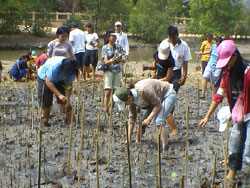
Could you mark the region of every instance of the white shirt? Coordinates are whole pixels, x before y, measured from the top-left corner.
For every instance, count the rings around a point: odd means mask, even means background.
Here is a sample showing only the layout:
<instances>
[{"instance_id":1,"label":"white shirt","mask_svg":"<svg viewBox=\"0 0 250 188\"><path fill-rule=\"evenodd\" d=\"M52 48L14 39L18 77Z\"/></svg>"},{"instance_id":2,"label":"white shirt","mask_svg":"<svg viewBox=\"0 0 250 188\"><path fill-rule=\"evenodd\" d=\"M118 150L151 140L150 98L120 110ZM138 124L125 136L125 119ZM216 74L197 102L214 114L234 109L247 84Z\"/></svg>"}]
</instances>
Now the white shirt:
<instances>
[{"instance_id":1,"label":"white shirt","mask_svg":"<svg viewBox=\"0 0 250 188\"><path fill-rule=\"evenodd\" d=\"M72 42L73 42L73 46L74 54L76 54L81 52L85 52L85 46L86 36L85 32L84 32L81 30L77 28L76 28L70 32L69 37L69 41Z\"/></svg>"},{"instance_id":2,"label":"white shirt","mask_svg":"<svg viewBox=\"0 0 250 188\"><path fill-rule=\"evenodd\" d=\"M117 38L116 40L116 44L120 44L118 45L122 46L123 50L125 51L125 55L128 56L129 52L129 45L128 41L127 34L126 34L122 32L118 33L116 33Z\"/></svg>"},{"instance_id":3,"label":"white shirt","mask_svg":"<svg viewBox=\"0 0 250 188\"><path fill-rule=\"evenodd\" d=\"M171 43L168 41L170 40L166 39L163 41L168 40L166 41L170 43L170 46L171 53L174 59L175 63L175 68L174 66L173 70L177 70L182 68L183 64L183 62L187 62L191 60L192 59L189 46L188 46L186 42L180 39L178 41L176 45L175 46Z\"/></svg>"},{"instance_id":4,"label":"white shirt","mask_svg":"<svg viewBox=\"0 0 250 188\"><path fill-rule=\"evenodd\" d=\"M86 33L86 42L87 40L86 49L89 50L97 50L97 47L93 47L93 46L89 44L92 42L92 44L96 44L96 41L99 39L97 34L95 33L90 33L92 34Z\"/></svg>"}]
</instances>

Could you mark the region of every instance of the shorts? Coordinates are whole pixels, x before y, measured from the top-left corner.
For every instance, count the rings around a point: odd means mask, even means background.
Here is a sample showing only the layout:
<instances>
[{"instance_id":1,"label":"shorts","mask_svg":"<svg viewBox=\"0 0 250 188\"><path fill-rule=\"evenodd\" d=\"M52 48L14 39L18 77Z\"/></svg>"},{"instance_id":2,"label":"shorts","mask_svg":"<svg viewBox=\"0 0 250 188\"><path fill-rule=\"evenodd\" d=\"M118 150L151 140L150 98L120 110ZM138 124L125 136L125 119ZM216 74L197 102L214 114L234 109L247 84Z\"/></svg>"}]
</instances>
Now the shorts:
<instances>
[{"instance_id":1,"label":"shorts","mask_svg":"<svg viewBox=\"0 0 250 188\"><path fill-rule=\"evenodd\" d=\"M50 90L46 85L44 80L43 80L38 77L38 84L37 88L38 98L39 105L40 107L42 102L42 108L46 108L52 106L53 102L53 94ZM65 83L66 82L62 81L56 84L55 85L56 88L61 94L65 95ZM62 104L62 103L57 97L57 100L58 104ZM44 87L44 91L43 89Z\"/></svg>"},{"instance_id":2,"label":"shorts","mask_svg":"<svg viewBox=\"0 0 250 188\"><path fill-rule=\"evenodd\" d=\"M202 66L202 76L207 65L208 61L203 61L201 62Z\"/></svg>"},{"instance_id":3,"label":"shorts","mask_svg":"<svg viewBox=\"0 0 250 188\"><path fill-rule=\"evenodd\" d=\"M90 64L94 67L98 66L97 65L98 59L98 55L97 50L86 50L84 57L84 66L89 66Z\"/></svg>"},{"instance_id":4,"label":"shorts","mask_svg":"<svg viewBox=\"0 0 250 188\"><path fill-rule=\"evenodd\" d=\"M179 70L174 70L173 73L172 77L170 81L170 83L174 84L174 88L176 92L177 93L180 87L179 83L178 83L181 77L182 73L181 74L181 69L177 69Z\"/></svg>"},{"instance_id":5,"label":"shorts","mask_svg":"<svg viewBox=\"0 0 250 188\"><path fill-rule=\"evenodd\" d=\"M177 98L177 96L175 90L172 90L172 91L167 97L162 100L160 111L158 113L155 118L155 122L156 126L166 125L166 118L170 116L171 115L171 111L174 109ZM142 121L143 121L149 116L153 109L153 107L149 107L143 114Z\"/></svg>"},{"instance_id":6,"label":"shorts","mask_svg":"<svg viewBox=\"0 0 250 188\"><path fill-rule=\"evenodd\" d=\"M82 68L84 65L84 54L86 53L82 52L81 52L74 54L76 58L78 65L78 66Z\"/></svg>"},{"instance_id":7,"label":"shorts","mask_svg":"<svg viewBox=\"0 0 250 188\"><path fill-rule=\"evenodd\" d=\"M104 89L116 89L120 87L120 81L122 76L122 72L114 73L111 71L104 71L104 76L103 74L104 82Z\"/></svg>"},{"instance_id":8,"label":"shorts","mask_svg":"<svg viewBox=\"0 0 250 188\"><path fill-rule=\"evenodd\" d=\"M214 87L219 80L220 78L221 69L217 69L212 67L212 66L208 64L205 69L203 74L203 78L207 78L205 79L210 80L211 77L212 86L213 85L214 85Z\"/></svg>"}]
</instances>

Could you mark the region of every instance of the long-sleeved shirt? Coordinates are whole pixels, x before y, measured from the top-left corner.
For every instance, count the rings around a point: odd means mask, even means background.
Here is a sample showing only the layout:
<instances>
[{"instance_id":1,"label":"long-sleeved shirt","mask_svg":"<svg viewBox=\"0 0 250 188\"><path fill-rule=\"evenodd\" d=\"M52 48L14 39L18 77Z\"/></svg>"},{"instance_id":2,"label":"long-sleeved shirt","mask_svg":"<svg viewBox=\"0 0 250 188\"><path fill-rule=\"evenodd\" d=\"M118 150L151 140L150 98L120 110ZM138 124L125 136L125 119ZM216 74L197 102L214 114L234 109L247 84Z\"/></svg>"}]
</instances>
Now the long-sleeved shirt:
<instances>
[{"instance_id":1,"label":"long-sleeved shirt","mask_svg":"<svg viewBox=\"0 0 250 188\"><path fill-rule=\"evenodd\" d=\"M116 33L117 38L116 40L116 44L121 45L119 46L123 46L122 47L125 52L125 55L128 56L129 54L129 45L128 41L127 34L126 34L122 32L118 33Z\"/></svg>"}]
</instances>

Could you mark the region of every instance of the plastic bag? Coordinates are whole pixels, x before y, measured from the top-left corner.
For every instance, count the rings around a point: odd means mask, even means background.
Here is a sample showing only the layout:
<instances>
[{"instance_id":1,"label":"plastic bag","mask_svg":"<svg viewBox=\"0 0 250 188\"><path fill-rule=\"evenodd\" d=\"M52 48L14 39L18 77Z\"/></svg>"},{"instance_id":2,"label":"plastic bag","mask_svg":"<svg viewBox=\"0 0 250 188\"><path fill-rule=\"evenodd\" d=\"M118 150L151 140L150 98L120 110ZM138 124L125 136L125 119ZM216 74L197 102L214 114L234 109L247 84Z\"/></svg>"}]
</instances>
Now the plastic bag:
<instances>
[{"instance_id":1,"label":"plastic bag","mask_svg":"<svg viewBox=\"0 0 250 188\"><path fill-rule=\"evenodd\" d=\"M238 123L244 122L243 121L243 116L244 106L243 95L242 91L239 95L237 100L235 104L233 109L232 110L232 118L233 122Z\"/></svg>"}]
</instances>

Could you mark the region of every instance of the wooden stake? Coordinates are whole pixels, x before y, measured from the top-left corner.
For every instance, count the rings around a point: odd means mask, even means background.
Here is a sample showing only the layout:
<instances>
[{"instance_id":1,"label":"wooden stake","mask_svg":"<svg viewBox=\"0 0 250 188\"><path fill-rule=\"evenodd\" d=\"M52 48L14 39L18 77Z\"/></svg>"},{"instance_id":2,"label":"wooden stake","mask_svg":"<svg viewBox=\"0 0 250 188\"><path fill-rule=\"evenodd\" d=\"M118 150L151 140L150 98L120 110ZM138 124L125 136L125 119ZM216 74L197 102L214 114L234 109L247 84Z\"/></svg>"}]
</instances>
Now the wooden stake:
<instances>
[{"instance_id":1,"label":"wooden stake","mask_svg":"<svg viewBox=\"0 0 250 188\"><path fill-rule=\"evenodd\" d=\"M227 121L226 136L226 141L225 156L225 167L224 182L224 188L228 187L227 186L226 184L227 182L227 177L226 179L227 175L227 157L228 153L227 155L228 151L228 145L229 131L229 127L230 117Z\"/></svg>"},{"instance_id":2,"label":"wooden stake","mask_svg":"<svg viewBox=\"0 0 250 188\"><path fill-rule=\"evenodd\" d=\"M79 96L79 77L77 80L77 97L76 95L77 99L77 102L76 100L77 104L76 107L77 105L76 109L77 107L77 114L76 121L76 125L78 125L79 119L79 99L80 101Z\"/></svg>"},{"instance_id":3,"label":"wooden stake","mask_svg":"<svg viewBox=\"0 0 250 188\"><path fill-rule=\"evenodd\" d=\"M199 112L200 102L199 89L199 80L198 78L197 85L197 120L196 118L197 124L197 128L199 124Z\"/></svg>"},{"instance_id":4,"label":"wooden stake","mask_svg":"<svg viewBox=\"0 0 250 188\"><path fill-rule=\"evenodd\" d=\"M39 136L40 135L39 150L39 161L38 176L38 188L40 188L41 184L41 160L42 146L42 130L40 127L40 131L39 134L40 132Z\"/></svg>"},{"instance_id":5,"label":"wooden stake","mask_svg":"<svg viewBox=\"0 0 250 188\"><path fill-rule=\"evenodd\" d=\"M186 178L182 175L180 184L180 188L184 188L184 178Z\"/></svg>"},{"instance_id":6,"label":"wooden stake","mask_svg":"<svg viewBox=\"0 0 250 188\"><path fill-rule=\"evenodd\" d=\"M93 82L92 95L92 102L94 100L95 88L95 71L93 74Z\"/></svg>"},{"instance_id":7,"label":"wooden stake","mask_svg":"<svg viewBox=\"0 0 250 188\"><path fill-rule=\"evenodd\" d=\"M99 171L98 164L99 166L98 161L99 163L98 151L99 147L98 149L98 131L97 129L96 138L96 142L95 149L96 147L95 151L96 150L95 154L96 162L96 187L99 188Z\"/></svg>"},{"instance_id":8,"label":"wooden stake","mask_svg":"<svg viewBox=\"0 0 250 188\"><path fill-rule=\"evenodd\" d=\"M70 135L68 136L70 136L69 143L68 158L68 159L67 174L71 174L70 173L71 163L70 165L71 161L71 154L72 140L72 136L73 122L73 116L74 108L73 106L71 117L70 131Z\"/></svg>"},{"instance_id":9,"label":"wooden stake","mask_svg":"<svg viewBox=\"0 0 250 188\"><path fill-rule=\"evenodd\" d=\"M31 108L31 128L33 131L34 125L34 101L32 89L31 90L31 103L32 101Z\"/></svg>"},{"instance_id":10,"label":"wooden stake","mask_svg":"<svg viewBox=\"0 0 250 188\"><path fill-rule=\"evenodd\" d=\"M185 156L185 177L187 181L187 177L188 173L187 172L188 158L189 142L188 143L189 129L189 106L186 105L186 141Z\"/></svg>"},{"instance_id":11,"label":"wooden stake","mask_svg":"<svg viewBox=\"0 0 250 188\"><path fill-rule=\"evenodd\" d=\"M85 111L85 106L86 105L82 104L81 121L81 132L80 145L78 155L78 186L76 187L80 188L80 184L81 172L81 166L82 154L82 150L84 143L84 127Z\"/></svg>"},{"instance_id":12,"label":"wooden stake","mask_svg":"<svg viewBox=\"0 0 250 188\"><path fill-rule=\"evenodd\" d=\"M132 188L132 180L131 171L130 156L129 144L127 142L126 146L127 144L127 157L128 161L129 175L129 187ZM128 124L127 121L125 127L126 125L126 135L128 141Z\"/></svg>"},{"instance_id":13,"label":"wooden stake","mask_svg":"<svg viewBox=\"0 0 250 188\"><path fill-rule=\"evenodd\" d=\"M108 168L109 170L110 158L111 143L112 132L113 118L112 110L113 106L113 101L111 96L110 103L111 103L110 108L110 117L109 121L110 119L109 125L109 129L108 144L108 151L107 162Z\"/></svg>"},{"instance_id":14,"label":"wooden stake","mask_svg":"<svg viewBox=\"0 0 250 188\"><path fill-rule=\"evenodd\" d=\"M214 183L216 168L216 154L217 154L215 151L214 158L213 168L212 181L212 188L214 188Z\"/></svg>"},{"instance_id":15,"label":"wooden stake","mask_svg":"<svg viewBox=\"0 0 250 188\"><path fill-rule=\"evenodd\" d=\"M158 184L157 188L162 188L161 183L161 157L160 144L161 130L161 128L158 133L157 140L157 150L158 156L157 154L158 169Z\"/></svg>"}]
</instances>

